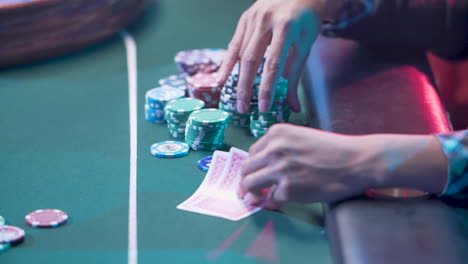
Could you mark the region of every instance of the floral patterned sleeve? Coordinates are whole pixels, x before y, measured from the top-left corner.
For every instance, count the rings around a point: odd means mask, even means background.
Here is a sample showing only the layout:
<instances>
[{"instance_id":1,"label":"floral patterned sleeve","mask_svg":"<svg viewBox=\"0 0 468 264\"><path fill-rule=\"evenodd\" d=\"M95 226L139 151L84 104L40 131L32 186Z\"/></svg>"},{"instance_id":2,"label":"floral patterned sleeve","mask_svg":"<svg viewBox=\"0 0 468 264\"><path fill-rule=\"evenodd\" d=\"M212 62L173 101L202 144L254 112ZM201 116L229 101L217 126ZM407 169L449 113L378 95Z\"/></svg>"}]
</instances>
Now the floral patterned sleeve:
<instances>
[{"instance_id":1,"label":"floral patterned sleeve","mask_svg":"<svg viewBox=\"0 0 468 264\"><path fill-rule=\"evenodd\" d=\"M456 132L436 135L436 136L441 144L443 150L447 157L449 164L449 175L447 184L441 196L448 196L459 199L468 199L468 129Z\"/></svg>"}]
</instances>

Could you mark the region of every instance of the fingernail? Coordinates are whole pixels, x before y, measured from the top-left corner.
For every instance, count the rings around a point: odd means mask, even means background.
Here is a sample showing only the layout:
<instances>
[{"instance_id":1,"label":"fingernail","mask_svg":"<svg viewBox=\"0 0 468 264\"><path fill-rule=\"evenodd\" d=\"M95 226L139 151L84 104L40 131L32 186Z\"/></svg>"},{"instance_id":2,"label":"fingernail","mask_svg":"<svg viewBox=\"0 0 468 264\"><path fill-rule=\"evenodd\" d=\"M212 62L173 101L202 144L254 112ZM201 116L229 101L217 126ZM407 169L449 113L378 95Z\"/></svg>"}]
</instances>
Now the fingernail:
<instances>
[{"instance_id":1,"label":"fingernail","mask_svg":"<svg viewBox=\"0 0 468 264\"><path fill-rule=\"evenodd\" d=\"M246 194L242 189L241 187L238 187L236 191L237 195L240 199L244 199L244 197Z\"/></svg>"},{"instance_id":2,"label":"fingernail","mask_svg":"<svg viewBox=\"0 0 468 264\"><path fill-rule=\"evenodd\" d=\"M268 104L267 100L263 99L259 101L259 108L260 112L268 112L269 110L269 102Z\"/></svg>"},{"instance_id":3,"label":"fingernail","mask_svg":"<svg viewBox=\"0 0 468 264\"><path fill-rule=\"evenodd\" d=\"M258 199L252 194L251 193L247 193L244 197L244 202L250 205L254 205L258 203Z\"/></svg>"},{"instance_id":4,"label":"fingernail","mask_svg":"<svg viewBox=\"0 0 468 264\"><path fill-rule=\"evenodd\" d=\"M243 101L239 100L237 102L237 108L239 112L239 113L243 114L241 113L246 113L248 110L247 104Z\"/></svg>"}]
</instances>

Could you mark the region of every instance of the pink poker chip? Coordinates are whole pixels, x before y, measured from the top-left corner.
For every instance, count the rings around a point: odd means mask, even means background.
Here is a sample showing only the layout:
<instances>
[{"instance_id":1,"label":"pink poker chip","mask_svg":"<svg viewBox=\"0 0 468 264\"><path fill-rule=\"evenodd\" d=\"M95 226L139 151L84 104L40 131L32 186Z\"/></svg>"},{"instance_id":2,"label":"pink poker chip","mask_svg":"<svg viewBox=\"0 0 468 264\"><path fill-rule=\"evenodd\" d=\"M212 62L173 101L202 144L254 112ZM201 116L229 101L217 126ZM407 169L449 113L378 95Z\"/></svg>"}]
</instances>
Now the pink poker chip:
<instances>
[{"instance_id":1,"label":"pink poker chip","mask_svg":"<svg viewBox=\"0 0 468 264\"><path fill-rule=\"evenodd\" d=\"M18 227L13 226L3 225L4 226L0 226L0 243L17 243L21 242L24 238L25 234L24 230Z\"/></svg>"},{"instance_id":2,"label":"pink poker chip","mask_svg":"<svg viewBox=\"0 0 468 264\"><path fill-rule=\"evenodd\" d=\"M25 216L25 220L27 224L33 227L47 228L48 227L57 227L65 223L68 219L68 215L64 212L60 210L56 209L40 209L34 211L30 213Z\"/></svg>"}]
</instances>

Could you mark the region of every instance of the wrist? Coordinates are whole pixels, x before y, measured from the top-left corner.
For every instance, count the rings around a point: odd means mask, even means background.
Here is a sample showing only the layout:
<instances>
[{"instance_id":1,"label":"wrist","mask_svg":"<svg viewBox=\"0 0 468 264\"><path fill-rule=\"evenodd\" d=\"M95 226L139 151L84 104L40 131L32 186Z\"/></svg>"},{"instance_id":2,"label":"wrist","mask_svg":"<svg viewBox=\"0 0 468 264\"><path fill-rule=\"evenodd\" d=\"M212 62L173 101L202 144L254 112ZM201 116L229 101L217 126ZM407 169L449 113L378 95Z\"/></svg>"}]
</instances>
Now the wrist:
<instances>
[{"instance_id":1,"label":"wrist","mask_svg":"<svg viewBox=\"0 0 468 264\"><path fill-rule=\"evenodd\" d=\"M376 178L375 184L377 188L405 188L416 189L432 193L438 193L442 192L446 184L448 175L447 170L448 165L447 160L436 138L431 135L375 135L370 136L377 146Z\"/></svg>"}]
</instances>

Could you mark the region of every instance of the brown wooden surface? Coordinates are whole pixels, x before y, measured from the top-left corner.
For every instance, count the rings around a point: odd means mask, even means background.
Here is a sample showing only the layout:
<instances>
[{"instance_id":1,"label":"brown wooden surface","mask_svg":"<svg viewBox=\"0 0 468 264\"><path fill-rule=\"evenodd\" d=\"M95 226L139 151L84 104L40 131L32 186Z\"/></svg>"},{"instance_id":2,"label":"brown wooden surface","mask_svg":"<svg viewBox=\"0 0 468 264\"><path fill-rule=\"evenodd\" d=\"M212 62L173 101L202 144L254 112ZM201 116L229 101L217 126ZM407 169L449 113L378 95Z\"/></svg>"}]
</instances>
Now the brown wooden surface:
<instances>
[{"instance_id":1,"label":"brown wooden surface","mask_svg":"<svg viewBox=\"0 0 468 264\"><path fill-rule=\"evenodd\" d=\"M127 25L143 10L146 0L119 0L115 1L105 0L66 0L43 0L15 6L0 6L0 67L23 64L63 54L86 47L112 35Z\"/></svg>"}]
</instances>

